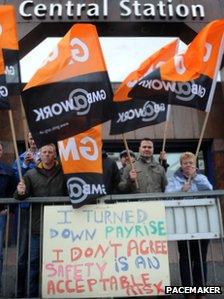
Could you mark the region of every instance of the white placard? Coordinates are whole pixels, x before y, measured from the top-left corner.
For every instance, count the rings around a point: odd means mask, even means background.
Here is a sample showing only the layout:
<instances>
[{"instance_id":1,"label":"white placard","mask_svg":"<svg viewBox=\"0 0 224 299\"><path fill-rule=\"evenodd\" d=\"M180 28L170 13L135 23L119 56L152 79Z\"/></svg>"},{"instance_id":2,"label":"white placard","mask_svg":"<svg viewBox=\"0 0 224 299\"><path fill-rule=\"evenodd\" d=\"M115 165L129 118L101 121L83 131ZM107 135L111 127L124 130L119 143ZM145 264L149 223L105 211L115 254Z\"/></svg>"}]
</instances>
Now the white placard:
<instances>
[{"instance_id":1,"label":"white placard","mask_svg":"<svg viewBox=\"0 0 224 299\"><path fill-rule=\"evenodd\" d=\"M165 209L162 202L141 202L129 203L122 203L106 205L102 204L84 206L76 211L70 206L47 206L44 210L43 268L42 275L42 298L63 298L102 297L148 296L163 295L165 286L170 284L167 241L165 221Z\"/></svg>"}]
</instances>

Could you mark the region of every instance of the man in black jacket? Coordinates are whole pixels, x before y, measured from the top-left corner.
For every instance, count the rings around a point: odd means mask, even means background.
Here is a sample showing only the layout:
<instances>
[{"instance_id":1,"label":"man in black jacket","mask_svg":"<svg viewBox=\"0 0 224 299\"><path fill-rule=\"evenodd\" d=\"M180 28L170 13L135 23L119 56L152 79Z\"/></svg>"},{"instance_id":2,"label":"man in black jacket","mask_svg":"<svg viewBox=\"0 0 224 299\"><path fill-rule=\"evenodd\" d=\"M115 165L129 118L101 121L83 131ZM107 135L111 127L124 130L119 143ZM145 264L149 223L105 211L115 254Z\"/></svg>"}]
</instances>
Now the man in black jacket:
<instances>
[{"instance_id":1,"label":"man in black jacket","mask_svg":"<svg viewBox=\"0 0 224 299\"><path fill-rule=\"evenodd\" d=\"M113 159L109 158L108 155L104 149L102 152L103 176L103 179L107 194L114 194L118 193L118 184L120 183L121 179L121 177L120 172L116 163Z\"/></svg>"},{"instance_id":2,"label":"man in black jacket","mask_svg":"<svg viewBox=\"0 0 224 299\"><path fill-rule=\"evenodd\" d=\"M121 169L120 167L120 173L122 177L124 170L124 168L127 167L125 166L130 164L130 162L127 150L123 150L120 154L120 161L122 165ZM133 163L134 162L136 158L134 152L130 150L129 149L129 153L131 158L131 163Z\"/></svg>"}]
</instances>

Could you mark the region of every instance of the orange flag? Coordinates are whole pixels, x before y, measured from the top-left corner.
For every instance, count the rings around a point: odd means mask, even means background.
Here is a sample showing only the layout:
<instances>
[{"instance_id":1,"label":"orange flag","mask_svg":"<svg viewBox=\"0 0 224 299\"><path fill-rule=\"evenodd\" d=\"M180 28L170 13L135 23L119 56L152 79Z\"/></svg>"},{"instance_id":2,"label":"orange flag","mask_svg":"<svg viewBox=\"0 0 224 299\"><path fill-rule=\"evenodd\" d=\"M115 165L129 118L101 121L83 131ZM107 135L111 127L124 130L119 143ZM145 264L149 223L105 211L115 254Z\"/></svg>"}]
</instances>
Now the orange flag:
<instances>
[{"instance_id":1,"label":"orange flag","mask_svg":"<svg viewBox=\"0 0 224 299\"><path fill-rule=\"evenodd\" d=\"M3 51L4 63L5 65L6 81L8 85L9 95L19 95L21 87L20 76L19 62L18 47L18 42L16 26L16 21L15 10L14 6L8 5L0 5L0 44Z\"/></svg>"},{"instance_id":2,"label":"orange flag","mask_svg":"<svg viewBox=\"0 0 224 299\"><path fill-rule=\"evenodd\" d=\"M62 39L54 50L43 63L41 67L25 87L22 96L27 118L31 132L38 146L51 142L55 142L85 131L96 125L100 124L111 118L112 91L95 26L88 24L75 24Z\"/></svg>"},{"instance_id":3,"label":"orange flag","mask_svg":"<svg viewBox=\"0 0 224 299\"><path fill-rule=\"evenodd\" d=\"M197 109L209 111L210 109L216 83L216 77L220 66L224 48L223 44L224 26L224 19L211 22L199 33L188 47L185 53L177 55L168 61L155 71L141 79L132 89L127 96L132 97L138 97L142 99L150 97L157 101L165 101L174 105L180 105L192 107Z\"/></svg>"},{"instance_id":4,"label":"orange flag","mask_svg":"<svg viewBox=\"0 0 224 299\"><path fill-rule=\"evenodd\" d=\"M128 94L136 83L144 77L152 72L159 67L176 54L178 48L178 44L179 40L176 39L160 49L144 61L137 70L131 73L122 83L115 92L114 97L114 110L113 117L111 121L111 125L110 134L119 134L131 131L143 127L160 123L166 121L167 111L167 103L157 103L149 97L144 100L140 100L137 98L130 98Z\"/></svg>"},{"instance_id":5,"label":"orange flag","mask_svg":"<svg viewBox=\"0 0 224 299\"><path fill-rule=\"evenodd\" d=\"M83 205L88 203L99 196L106 195L106 191L103 182L102 157L102 146L101 125L98 125L87 131L59 142L58 143L59 154L61 159L63 171L67 180L67 186L71 202L74 208L78 208Z\"/></svg>"},{"instance_id":6,"label":"orange flag","mask_svg":"<svg viewBox=\"0 0 224 299\"><path fill-rule=\"evenodd\" d=\"M128 94L133 86L140 80L162 65L168 60L172 58L176 53L178 49L179 39L176 39L174 40L157 51L152 55L145 60L136 71L134 71L128 75L128 76L116 90L114 94L114 102L126 101L132 98L128 96Z\"/></svg>"}]
</instances>

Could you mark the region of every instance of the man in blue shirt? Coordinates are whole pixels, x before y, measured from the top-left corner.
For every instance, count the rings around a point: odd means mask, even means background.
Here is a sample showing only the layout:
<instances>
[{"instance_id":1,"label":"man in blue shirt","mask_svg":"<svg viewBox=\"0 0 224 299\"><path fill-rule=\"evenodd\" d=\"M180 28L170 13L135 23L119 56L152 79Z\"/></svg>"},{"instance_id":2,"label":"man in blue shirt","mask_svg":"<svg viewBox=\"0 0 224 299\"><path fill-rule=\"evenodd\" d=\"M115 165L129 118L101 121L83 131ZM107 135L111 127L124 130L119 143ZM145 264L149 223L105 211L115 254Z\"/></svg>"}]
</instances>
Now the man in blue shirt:
<instances>
[{"instance_id":1,"label":"man in blue shirt","mask_svg":"<svg viewBox=\"0 0 224 299\"><path fill-rule=\"evenodd\" d=\"M38 150L34 140L30 132L29 131L28 136L29 149L23 153L19 156L19 162L21 167L22 175L24 175L27 170L32 169L37 165L40 160L40 155L39 150ZM17 163L17 161L16 160L13 164L13 173L17 181L17 183L20 181Z\"/></svg>"}]
</instances>

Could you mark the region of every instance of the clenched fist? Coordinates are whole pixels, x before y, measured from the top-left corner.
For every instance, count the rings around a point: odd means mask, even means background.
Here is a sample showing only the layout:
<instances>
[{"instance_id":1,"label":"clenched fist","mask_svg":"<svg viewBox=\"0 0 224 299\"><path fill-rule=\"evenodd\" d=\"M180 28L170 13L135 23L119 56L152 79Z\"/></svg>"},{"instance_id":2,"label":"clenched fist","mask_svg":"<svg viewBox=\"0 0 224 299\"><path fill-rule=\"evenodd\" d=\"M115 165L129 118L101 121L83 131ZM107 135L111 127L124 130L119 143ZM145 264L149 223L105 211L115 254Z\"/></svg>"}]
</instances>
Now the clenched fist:
<instances>
[{"instance_id":1,"label":"clenched fist","mask_svg":"<svg viewBox=\"0 0 224 299\"><path fill-rule=\"evenodd\" d=\"M19 195L24 195L26 191L26 186L24 182L25 181L20 181L17 186L17 191Z\"/></svg>"}]
</instances>

